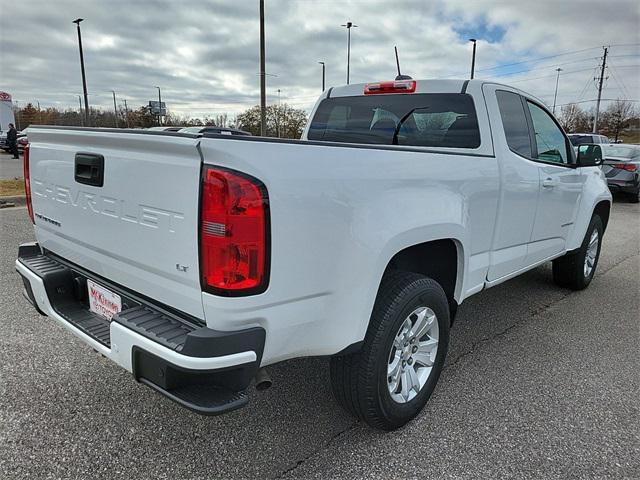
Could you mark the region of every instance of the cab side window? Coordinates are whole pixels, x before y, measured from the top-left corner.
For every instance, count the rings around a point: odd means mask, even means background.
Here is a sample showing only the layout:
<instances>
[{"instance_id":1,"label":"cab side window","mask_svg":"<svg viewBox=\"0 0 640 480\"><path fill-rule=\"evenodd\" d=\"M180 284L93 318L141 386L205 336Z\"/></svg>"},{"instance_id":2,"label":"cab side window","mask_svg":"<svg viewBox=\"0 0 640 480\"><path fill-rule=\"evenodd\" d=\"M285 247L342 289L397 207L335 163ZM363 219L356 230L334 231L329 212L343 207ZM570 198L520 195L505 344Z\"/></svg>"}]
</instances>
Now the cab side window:
<instances>
[{"instance_id":1,"label":"cab side window","mask_svg":"<svg viewBox=\"0 0 640 480\"><path fill-rule=\"evenodd\" d=\"M535 104L527 101L527 105L530 113L534 131L537 150L537 155L532 157L544 162L551 163L565 164L569 163L569 158L566 139L562 131L547 112Z\"/></svg>"},{"instance_id":2,"label":"cab side window","mask_svg":"<svg viewBox=\"0 0 640 480\"><path fill-rule=\"evenodd\" d=\"M509 148L516 153L528 158L532 158L532 151L529 130L521 98L518 94L506 91L497 90L496 95L504 131Z\"/></svg>"}]
</instances>

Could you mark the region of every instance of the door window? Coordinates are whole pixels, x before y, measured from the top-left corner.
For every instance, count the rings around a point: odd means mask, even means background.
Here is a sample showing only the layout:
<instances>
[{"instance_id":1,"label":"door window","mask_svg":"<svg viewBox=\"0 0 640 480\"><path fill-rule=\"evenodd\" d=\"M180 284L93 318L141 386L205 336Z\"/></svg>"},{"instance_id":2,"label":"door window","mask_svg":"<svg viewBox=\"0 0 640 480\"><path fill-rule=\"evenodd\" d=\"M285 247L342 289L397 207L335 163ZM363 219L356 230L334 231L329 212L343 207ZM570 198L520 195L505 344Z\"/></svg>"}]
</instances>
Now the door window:
<instances>
[{"instance_id":1,"label":"door window","mask_svg":"<svg viewBox=\"0 0 640 480\"><path fill-rule=\"evenodd\" d=\"M531 102L527 102L533 125L537 150L537 154L533 157L544 162L550 163L567 164L569 159L565 136L560 128L546 111Z\"/></svg>"},{"instance_id":2,"label":"door window","mask_svg":"<svg viewBox=\"0 0 640 480\"><path fill-rule=\"evenodd\" d=\"M505 91L496 91L496 95L501 116L504 132L509 148L513 151L525 157L531 158L532 154L529 131L524 108L520 96L514 93Z\"/></svg>"}]
</instances>

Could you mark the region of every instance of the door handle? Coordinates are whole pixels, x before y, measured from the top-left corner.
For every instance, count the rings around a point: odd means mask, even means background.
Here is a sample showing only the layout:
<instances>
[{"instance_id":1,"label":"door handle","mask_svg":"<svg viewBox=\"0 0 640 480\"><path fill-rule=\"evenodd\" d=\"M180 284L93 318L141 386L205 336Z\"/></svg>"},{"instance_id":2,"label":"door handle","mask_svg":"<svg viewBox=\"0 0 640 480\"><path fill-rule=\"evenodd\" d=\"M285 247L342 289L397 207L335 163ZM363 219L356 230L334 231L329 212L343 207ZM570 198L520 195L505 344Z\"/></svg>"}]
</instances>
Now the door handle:
<instances>
[{"instance_id":1,"label":"door handle","mask_svg":"<svg viewBox=\"0 0 640 480\"><path fill-rule=\"evenodd\" d=\"M84 153L78 152L75 156L74 177L75 181L79 183L98 187L102 187L104 182L104 157L98 154Z\"/></svg>"},{"instance_id":2,"label":"door handle","mask_svg":"<svg viewBox=\"0 0 640 480\"><path fill-rule=\"evenodd\" d=\"M557 185L557 181L551 178L546 178L546 179L542 181L542 186L545 188L552 188L556 186Z\"/></svg>"}]
</instances>

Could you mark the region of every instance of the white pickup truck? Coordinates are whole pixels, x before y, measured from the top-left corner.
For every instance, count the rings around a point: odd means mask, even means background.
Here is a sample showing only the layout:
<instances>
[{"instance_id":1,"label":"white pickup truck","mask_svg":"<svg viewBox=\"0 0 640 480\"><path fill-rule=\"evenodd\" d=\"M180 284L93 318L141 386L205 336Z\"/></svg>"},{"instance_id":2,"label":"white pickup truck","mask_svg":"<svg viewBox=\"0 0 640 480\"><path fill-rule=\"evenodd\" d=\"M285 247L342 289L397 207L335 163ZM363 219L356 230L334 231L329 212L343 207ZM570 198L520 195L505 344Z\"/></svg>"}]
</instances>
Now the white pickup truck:
<instances>
[{"instance_id":1,"label":"white pickup truck","mask_svg":"<svg viewBox=\"0 0 640 480\"><path fill-rule=\"evenodd\" d=\"M393 429L405 424L421 410L434 389L446 357L450 329L457 307L468 297L551 260L554 280L562 287L584 289L594 276L612 199L599 166L602 154L598 145L581 145L576 155L559 124L539 100L511 87L477 80L402 80L335 87L324 92L315 106L302 140L45 126L32 128L25 160L25 184L37 242L20 246L16 267L23 280L25 296L39 312L54 319L100 353L131 372L134 378L186 407L203 414L218 414L244 406L251 381L265 386L265 366L295 357L331 355L331 380L336 399L346 409L376 428Z\"/></svg>"}]
</instances>

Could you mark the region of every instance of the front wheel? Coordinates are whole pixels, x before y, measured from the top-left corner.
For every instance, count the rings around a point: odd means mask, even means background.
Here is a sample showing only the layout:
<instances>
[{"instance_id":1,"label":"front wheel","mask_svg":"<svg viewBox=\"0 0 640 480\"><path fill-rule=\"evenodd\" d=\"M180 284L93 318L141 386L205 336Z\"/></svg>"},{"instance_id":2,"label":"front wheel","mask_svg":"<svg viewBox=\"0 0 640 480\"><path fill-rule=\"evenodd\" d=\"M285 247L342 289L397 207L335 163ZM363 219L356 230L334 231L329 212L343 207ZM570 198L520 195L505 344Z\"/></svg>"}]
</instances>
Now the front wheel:
<instances>
[{"instance_id":1,"label":"front wheel","mask_svg":"<svg viewBox=\"0 0 640 480\"><path fill-rule=\"evenodd\" d=\"M331 361L331 379L334 396L345 409L374 427L389 430L401 427L417 415L425 405L434 389L444 364L448 346L450 319L447 297L440 285L432 279L409 272L393 272L383 279L374 307L362 349L356 353L333 357Z\"/></svg>"},{"instance_id":2,"label":"front wheel","mask_svg":"<svg viewBox=\"0 0 640 480\"><path fill-rule=\"evenodd\" d=\"M553 276L554 280L558 285L575 290L581 290L586 288L590 283L594 276L599 258L601 247L604 229L602 221L599 216L594 214L591 220L581 246L578 250L557 259L553 261Z\"/></svg>"}]
</instances>

